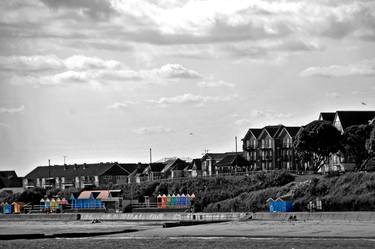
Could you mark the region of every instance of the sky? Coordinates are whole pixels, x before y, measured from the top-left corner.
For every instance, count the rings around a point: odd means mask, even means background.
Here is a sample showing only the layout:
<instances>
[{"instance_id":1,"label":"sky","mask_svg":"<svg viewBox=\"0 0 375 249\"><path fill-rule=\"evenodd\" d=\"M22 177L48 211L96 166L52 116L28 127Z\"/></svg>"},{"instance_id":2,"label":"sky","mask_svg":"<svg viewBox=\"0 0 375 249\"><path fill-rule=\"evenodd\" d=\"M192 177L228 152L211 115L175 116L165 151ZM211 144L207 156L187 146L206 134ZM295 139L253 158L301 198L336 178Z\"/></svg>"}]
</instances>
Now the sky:
<instances>
[{"instance_id":1,"label":"sky","mask_svg":"<svg viewBox=\"0 0 375 249\"><path fill-rule=\"evenodd\" d=\"M235 151L235 136L238 136L238 149L249 127L258 128L268 125L283 124L287 126L304 125L316 119L321 111L352 110L375 110L375 0L289 0L261 0L243 1L211 0L155 1L133 0L6 0L0 2L0 170L14 169L22 177L38 165L57 164L67 163L120 162L149 162L149 148L152 148L152 161L171 156L196 158L206 151L213 152Z\"/></svg>"}]
</instances>

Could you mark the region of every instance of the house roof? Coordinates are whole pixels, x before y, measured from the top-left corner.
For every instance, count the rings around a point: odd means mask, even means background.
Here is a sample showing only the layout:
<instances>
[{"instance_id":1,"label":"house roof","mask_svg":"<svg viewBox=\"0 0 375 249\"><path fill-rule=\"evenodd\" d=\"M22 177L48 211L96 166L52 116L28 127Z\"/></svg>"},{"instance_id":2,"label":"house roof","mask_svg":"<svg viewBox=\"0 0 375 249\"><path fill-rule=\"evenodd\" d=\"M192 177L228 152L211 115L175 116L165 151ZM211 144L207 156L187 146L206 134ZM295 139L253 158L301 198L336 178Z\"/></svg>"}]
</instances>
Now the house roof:
<instances>
[{"instance_id":1,"label":"house roof","mask_svg":"<svg viewBox=\"0 0 375 249\"><path fill-rule=\"evenodd\" d=\"M265 126L264 128L272 138L276 137L280 131L281 131L284 126L282 125L268 125L270 126Z\"/></svg>"},{"instance_id":2,"label":"house roof","mask_svg":"<svg viewBox=\"0 0 375 249\"><path fill-rule=\"evenodd\" d=\"M195 167L194 166L195 164L196 170L202 170L202 164L201 159L197 158L198 159L193 159L193 161L191 163L191 168Z\"/></svg>"},{"instance_id":3,"label":"house roof","mask_svg":"<svg viewBox=\"0 0 375 249\"><path fill-rule=\"evenodd\" d=\"M333 123L336 113L334 112L321 112L319 118L319 120L328 121L332 123Z\"/></svg>"},{"instance_id":4,"label":"house roof","mask_svg":"<svg viewBox=\"0 0 375 249\"><path fill-rule=\"evenodd\" d=\"M344 130L348 127L353 125L368 124L370 120L374 119L375 117L375 111L337 111L336 114L338 117Z\"/></svg>"},{"instance_id":5,"label":"house roof","mask_svg":"<svg viewBox=\"0 0 375 249\"><path fill-rule=\"evenodd\" d=\"M239 154L235 155L229 155L225 156L222 160L217 163L216 166L244 166L249 165L249 162L245 159Z\"/></svg>"},{"instance_id":6,"label":"house roof","mask_svg":"<svg viewBox=\"0 0 375 249\"><path fill-rule=\"evenodd\" d=\"M10 187L22 187L22 178L18 177L15 171L0 171L0 189L5 187L9 188Z\"/></svg>"},{"instance_id":7,"label":"house roof","mask_svg":"<svg viewBox=\"0 0 375 249\"><path fill-rule=\"evenodd\" d=\"M226 152L224 153L207 153L202 157L201 161L203 161L207 159L207 158L211 158L212 160L217 162L222 160L222 159L228 155L233 155L238 154L240 153L232 152Z\"/></svg>"},{"instance_id":8,"label":"house roof","mask_svg":"<svg viewBox=\"0 0 375 249\"><path fill-rule=\"evenodd\" d=\"M24 177L28 179L44 178L51 177L84 176L93 176L97 175L99 176L104 174L108 171L116 167L118 175L128 175L130 172L125 168L130 166L129 164L107 163L99 163L95 164L82 164L66 165L44 166L39 166Z\"/></svg>"},{"instance_id":9,"label":"house roof","mask_svg":"<svg viewBox=\"0 0 375 249\"><path fill-rule=\"evenodd\" d=\"M164 168L166 164L164 163L151 163L149 166L152 172L161 172ZM146 171L147 166L145 169Z\"/></svg>"},{"instance_id":10,"label":"house roof","mask_svg":"<svg viewBox=\"0 0 375 249\"><path fill-rule=\"evenodd\" d=\"M262 130L261 128L250 128L247 132L245 136L242 140L246 140L250 138L250 136L254 135L256 139L257 137L258 139L258 137L260 134Z\"/></svg>"},{"instance_id":11,"label":"house roof","mask_svg":"<svg viewBox=\"0 0 375 249\"><path fill-rule=\"evenodd\" d=\"M284 128L289 134L293 139L297 134L301 128L300 126L286 126L288 127L284 127Z\"/></svg>"},{"instance_id":12,"label":"house roof","mask_svg":"<svg viewBox=\"0 0 375 249\"><path fill-rule=\"evenodd\" d=\"M187 162L182 160L178 158L174 159L167 160L165 163L165 166L161 172L163 173L168 171L169 170L182 170L187 167Z\"/></svg>"}]
</instances>

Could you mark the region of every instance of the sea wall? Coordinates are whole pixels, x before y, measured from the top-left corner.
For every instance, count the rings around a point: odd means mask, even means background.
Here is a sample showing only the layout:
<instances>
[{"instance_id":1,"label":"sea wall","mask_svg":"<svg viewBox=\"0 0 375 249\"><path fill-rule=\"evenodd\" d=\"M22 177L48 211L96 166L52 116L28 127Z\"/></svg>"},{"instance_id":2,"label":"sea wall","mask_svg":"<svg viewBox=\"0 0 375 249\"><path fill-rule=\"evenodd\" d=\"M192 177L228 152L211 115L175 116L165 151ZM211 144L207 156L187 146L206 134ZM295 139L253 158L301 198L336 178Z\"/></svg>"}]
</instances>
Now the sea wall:
<instances>
[{"instance_id":1,"label":"sea wall","mask_svg":"<svg viewBox=\"0 0 375 249\"><path fill-rule=\"evenodd\" d=\"M314 213L304 212L276 213L268 213L264 212L256 213L242 213L239 212L235 213L96 213L44 214L14 214L10 215L0 214L0 222L8 220L17 221L31 220L36 221L66 221L79 220L90 221L96 219L100 220L123 221L206 221L228 221L245 220L284 221L294 219L301 221L306 220L335 220L352 221L375 222L375 212L312 212Z\"/></svg>"},{"instance_id":2,"label":"sea wall","mask_svg":"<svg viewBox=\"0 0 375 249\"><path fill-rule=\"evenodd\" d=\"M23 221L71 221L78 220L79 218L79 214L0 214L0 222L3 221L18 221L16 220Z\"/></svg>"}]
</instances>

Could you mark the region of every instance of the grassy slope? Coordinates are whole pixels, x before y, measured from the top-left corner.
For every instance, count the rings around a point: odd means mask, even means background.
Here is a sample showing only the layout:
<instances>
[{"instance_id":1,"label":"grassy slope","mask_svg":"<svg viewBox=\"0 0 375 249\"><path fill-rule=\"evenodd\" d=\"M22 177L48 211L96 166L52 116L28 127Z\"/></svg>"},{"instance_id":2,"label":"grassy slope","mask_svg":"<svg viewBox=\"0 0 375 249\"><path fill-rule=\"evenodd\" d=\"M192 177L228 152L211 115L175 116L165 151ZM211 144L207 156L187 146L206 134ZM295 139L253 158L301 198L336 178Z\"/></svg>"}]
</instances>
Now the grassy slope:
<instances>
[{"instance_id":1,"label":"grassy slope","mask_svg":"<svg viewBox=\"0 0 375 249\"><path fill-rule=\"evenodd\" d=\"M293 176L285 172L276 172L268 173L260 172L246 177L241 177L193 179L187 179L179 182L167 183L159 183L145 184L138 186L134 186L133 192L135 198L140 198L145 195L150 196L154 196L160 193L196 193L197 197L196 206L198 210L202 210L210 212L221 211L261 211L267 210L266 201L269 198L276 198L288 194L292 196L295 211L305 211L309 201L313 201L317 198L322 199L325 211L366 211L375 210L375 173L347 173L341 176L329 177L316 175L308 176ZM123 186L125 196L130 196L130 186Z\"/></svg>"}]
</instances>

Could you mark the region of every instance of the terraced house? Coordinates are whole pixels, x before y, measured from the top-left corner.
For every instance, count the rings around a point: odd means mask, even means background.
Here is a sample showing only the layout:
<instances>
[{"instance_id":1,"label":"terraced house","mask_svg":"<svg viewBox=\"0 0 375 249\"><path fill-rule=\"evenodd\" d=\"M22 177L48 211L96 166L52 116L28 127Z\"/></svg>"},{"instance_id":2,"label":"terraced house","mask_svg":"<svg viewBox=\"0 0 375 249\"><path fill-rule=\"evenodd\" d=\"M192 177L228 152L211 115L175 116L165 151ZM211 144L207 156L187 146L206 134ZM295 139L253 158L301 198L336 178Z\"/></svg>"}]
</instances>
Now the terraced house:
<instances>
[{"instance_id":1,"label":"terraced house","mask_svg":"<svg viewBox=\"0 0 375 249\"><path fill-rule=\"evenodd\" d=\"M37 167L24 177L23 184L24 189L36 187L47 188L58 188L63 189L73 187L80 189L89 186L98 186L108 184L123 184L127 183L129 174L137 168L137 164L100 163L95 164L81 164L65 165L43 166Z\"/></svg>"}]
</instances>

